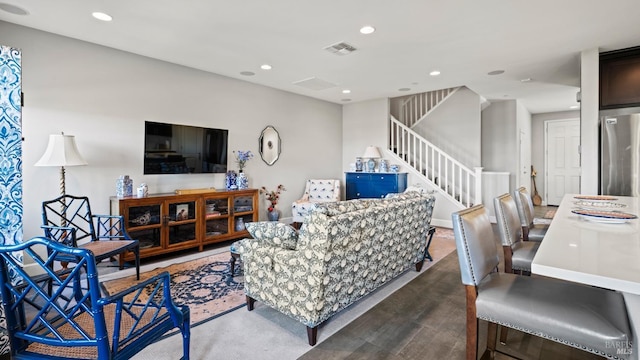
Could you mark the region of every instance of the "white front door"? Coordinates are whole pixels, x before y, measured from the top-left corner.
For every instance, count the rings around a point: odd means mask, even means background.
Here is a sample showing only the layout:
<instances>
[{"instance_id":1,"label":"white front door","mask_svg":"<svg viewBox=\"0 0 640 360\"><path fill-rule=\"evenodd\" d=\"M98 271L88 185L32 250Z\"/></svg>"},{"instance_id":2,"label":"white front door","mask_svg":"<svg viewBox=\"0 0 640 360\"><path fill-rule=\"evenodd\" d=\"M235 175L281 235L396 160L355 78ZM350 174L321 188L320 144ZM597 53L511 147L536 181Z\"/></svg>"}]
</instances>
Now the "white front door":
<instances>
[{"instance_id":1,"label":"white front door","mask_svg":"<svg viewBox=\"0 0 640 360\"><path fill-rule=\"evenodd\" d=\"M570 120L554 120L545 122L545 141L546 145L545 162L546 166L545 197L547 205L559 205L565 193L580 193L580 155L579 151L580 141L580 122L577 118Z\"/></svg>"}]
</instances>

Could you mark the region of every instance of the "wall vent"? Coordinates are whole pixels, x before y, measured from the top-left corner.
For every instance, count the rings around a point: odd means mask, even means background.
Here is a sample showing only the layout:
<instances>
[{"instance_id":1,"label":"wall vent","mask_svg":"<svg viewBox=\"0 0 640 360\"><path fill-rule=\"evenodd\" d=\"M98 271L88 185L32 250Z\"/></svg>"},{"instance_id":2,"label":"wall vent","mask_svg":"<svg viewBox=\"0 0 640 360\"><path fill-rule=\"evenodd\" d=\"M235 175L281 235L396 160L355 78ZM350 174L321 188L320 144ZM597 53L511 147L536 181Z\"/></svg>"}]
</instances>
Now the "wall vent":
<instances>
[{"instance_id":1,"label":"wall vent","mask_svg":"<svg viewBox=\"0 0 640 360\"><path fill-rule=\"evenodd\" d=\"M345 42L341 42L325 47L324 50L326 50L337 55L347 55L357 50L355 47Z\"/></svg>"}]
</instances>

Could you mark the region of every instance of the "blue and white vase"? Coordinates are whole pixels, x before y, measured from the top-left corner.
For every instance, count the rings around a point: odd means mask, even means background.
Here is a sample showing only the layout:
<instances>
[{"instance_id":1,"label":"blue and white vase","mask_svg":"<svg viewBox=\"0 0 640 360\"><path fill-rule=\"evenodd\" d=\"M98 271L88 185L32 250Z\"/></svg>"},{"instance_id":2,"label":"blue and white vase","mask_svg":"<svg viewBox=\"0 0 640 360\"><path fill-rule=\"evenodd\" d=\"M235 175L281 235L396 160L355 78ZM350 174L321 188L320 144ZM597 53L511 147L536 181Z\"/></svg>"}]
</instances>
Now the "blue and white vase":
<instances>
[{"instance_id":1,"label":"blue and white vase","mask_svg":"<svg viewBox=\"0 0 640 360\"><path fill-rule=\"evenodd\" d=\"M233 190L237 189L236 181L237 175L235 171L233 170L229 170L231 171L227 171L225 179L225 186L227 190Z\"/></svg>"},{"instance_id":2,"label":"blue and white vase","mask_svg":"<svg viewBox=\"0 0 640 360\"><path fill-rule=\"evenodd\" d=\"M363 162L361 157L357 157L356 159L355 166L355 171L358 172L362 172L363 170Z\"/></svg>"},{"instance_id":3,"label":"blue and white vase","mask_svg":"<svg viewBox=\"0 0 640 360\"><path fill-rule=\"evenodd\" d=\"M240 171L236 178L236 185L238 190L248 189L248 179L245 174L241 171Z\"/></svg>"},{"instance_id":4,"label":"blue and white vase","mask_svg":"<svg viewBox=\"0 0 640 360\"><path fill-rule=\"evenodd\" d=\"M278 210L274 208L273 210L267 212L268 220L271 221L278 221L279 219L279 215L280 215Z\"/></svg>"},{"instance_id":5,"label":"blue and white vase","mask_svg":"<svg viewBox=\"0 0 640 360\"><path fill-rule=\"evenodd\" d=\"M379 165L379 172L381 173L385 173L389 172L388 160L381 159Z\"/></svg>"},{"instance_id":6,"label":"blue and white vase","mask_svg":"<svg viewBox=\"0 0 640 360\"><path fill-rule=\"evenodd\" d=\"M235 231L241 231L245 230L245 225L244 221L242 217L239 217L235 218Z\"/></svg>"}]
</instances>

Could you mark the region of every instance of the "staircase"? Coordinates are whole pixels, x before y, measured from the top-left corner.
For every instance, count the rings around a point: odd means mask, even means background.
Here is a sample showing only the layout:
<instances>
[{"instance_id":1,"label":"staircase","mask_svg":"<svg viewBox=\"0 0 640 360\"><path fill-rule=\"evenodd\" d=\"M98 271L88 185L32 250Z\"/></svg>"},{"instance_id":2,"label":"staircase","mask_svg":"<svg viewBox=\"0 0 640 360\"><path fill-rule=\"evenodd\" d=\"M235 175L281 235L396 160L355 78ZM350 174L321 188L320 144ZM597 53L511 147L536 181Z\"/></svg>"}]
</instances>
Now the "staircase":
<instances>
[{"instance_id":1,"label":"staircase","mask_svg":"<svg viewBox=\"0 0 640 360\"><path fill-rule=\"evenodd\" d=\"M460 87L455 88L451 88L432 91L413 95L405 100L401 105L401 110L399 116L399 121L410 128L412 128L448 98L454 94Z\"/></svg>"},{"instance_id":2,"label":"staircase","mask_svg":"<svg viewBox=\"0 0 640 360\"><path fill-rule=\"evenodd\" d=\"M482 203L482 167L471 169L440 149L411 129L417 123L428 117L429 113L454 93L459 88L449 88L415 95L403 101L399 115L404 121L397 120L391 115L389 126L390 132L389 149L397 159L409 167L411 172L422 178L433 186L437 191L457 204L460 209Z\"/></svg>"}]
</instances>

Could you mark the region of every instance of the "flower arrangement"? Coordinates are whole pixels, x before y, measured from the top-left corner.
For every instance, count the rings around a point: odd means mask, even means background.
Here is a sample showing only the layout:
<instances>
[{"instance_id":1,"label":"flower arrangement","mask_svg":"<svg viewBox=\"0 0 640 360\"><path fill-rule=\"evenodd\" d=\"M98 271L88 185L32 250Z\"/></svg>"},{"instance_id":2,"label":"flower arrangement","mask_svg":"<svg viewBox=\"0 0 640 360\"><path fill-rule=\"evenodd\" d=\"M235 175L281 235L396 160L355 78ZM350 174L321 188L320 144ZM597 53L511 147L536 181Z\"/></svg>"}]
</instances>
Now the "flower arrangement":
<instances>
[{"instance_id":1,"label":"flower arrangement","mask_svg":"<svg viewBox=\"0 0 640 360\"><path fill-rule=\"evenodd\" d=\"M272 190L270 191L265 188L267 187L261 187L260 192L261 194L265 194L265 197L271 204L268 210L270 212L274 210L276 205L278 202L280 195L282 191L286 191L285 186L281 184L277 186L276 190Z\"/></svg>"},{"instance_id":2,"label":"flower arrangement","mask_svg":"<svg viewBox=\"0 0 640 360\"><path fill-rule=\"evenodd\" d=\"M254 157L253 153L249 150L250 151L233 151L234 155L235 155L237 164L238 164L239 170L241 173L246 165L246 162L250 160Z\"/></svg>"}]
</instances>

